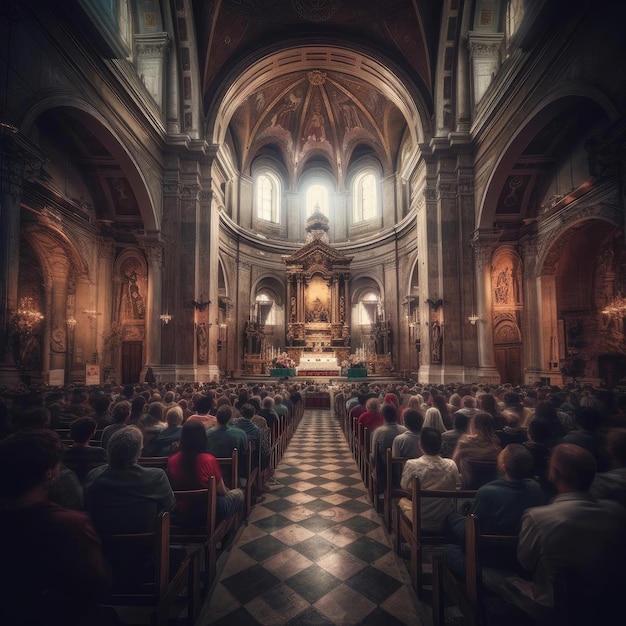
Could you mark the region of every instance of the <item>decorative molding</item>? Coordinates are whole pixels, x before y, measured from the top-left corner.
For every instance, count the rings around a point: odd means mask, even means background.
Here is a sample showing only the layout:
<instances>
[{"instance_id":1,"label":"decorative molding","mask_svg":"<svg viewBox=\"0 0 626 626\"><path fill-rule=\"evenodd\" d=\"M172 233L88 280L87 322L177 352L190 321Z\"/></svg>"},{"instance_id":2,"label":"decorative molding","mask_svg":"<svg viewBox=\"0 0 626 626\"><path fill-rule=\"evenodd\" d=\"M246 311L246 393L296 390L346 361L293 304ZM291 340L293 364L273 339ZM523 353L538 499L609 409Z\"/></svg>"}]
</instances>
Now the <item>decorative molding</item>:
<instances>
[{"instance_id":1,"label":"decorative molding","mask_svg":"<svg viewBox=\"0 0 626 626\"><path fill-rule=\"evenodd\" d=\"M342 5L341 0L326 0L321 2L316 0L290 0L294 10L300 17L313 22L319 22L326 21L332 17Z\"/></svg>"},{"instance_id":2,"label":"decorative molding","mask_svg":"<svg viewBox=\"0 0 626 626\"><path fill-rule=\"evenodd\" d=\"M97 242L98 256L99 258L103 258L114 259L116 252L116 244L113 240L98 238Z\"/></svg>"},{"instance_id":3,"label":"decorative molding","mask_svg":"<svg viewBox=\"0 0 626 626\"><path fill-rule=\"evenodd\" d=\"M182 185L179 183L165 183L163 186L163 195L170 197L181 197L182 193Z\"/></svg>"}]
</instances>

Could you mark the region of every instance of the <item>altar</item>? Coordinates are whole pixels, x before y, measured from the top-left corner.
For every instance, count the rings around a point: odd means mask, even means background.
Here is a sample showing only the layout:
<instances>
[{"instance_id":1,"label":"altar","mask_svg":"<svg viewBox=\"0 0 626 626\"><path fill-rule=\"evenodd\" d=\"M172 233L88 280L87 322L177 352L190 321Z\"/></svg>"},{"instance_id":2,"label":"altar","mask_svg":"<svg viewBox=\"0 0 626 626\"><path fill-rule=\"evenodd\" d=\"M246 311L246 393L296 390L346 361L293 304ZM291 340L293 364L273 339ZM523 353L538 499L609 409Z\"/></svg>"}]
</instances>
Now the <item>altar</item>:
<instances>
[{"instance_id":1,"label":"altar","mask_svg":"<svg viewBox=\"0 0 626 626\"><path fill-rule=\"evenodd\" d=\"M299 364L296 368L296 374L299 376L339 376L341 372L341 368L337 363L337 359L334 353L322 352L303 352Z\"/></svg>"}]
</instances>

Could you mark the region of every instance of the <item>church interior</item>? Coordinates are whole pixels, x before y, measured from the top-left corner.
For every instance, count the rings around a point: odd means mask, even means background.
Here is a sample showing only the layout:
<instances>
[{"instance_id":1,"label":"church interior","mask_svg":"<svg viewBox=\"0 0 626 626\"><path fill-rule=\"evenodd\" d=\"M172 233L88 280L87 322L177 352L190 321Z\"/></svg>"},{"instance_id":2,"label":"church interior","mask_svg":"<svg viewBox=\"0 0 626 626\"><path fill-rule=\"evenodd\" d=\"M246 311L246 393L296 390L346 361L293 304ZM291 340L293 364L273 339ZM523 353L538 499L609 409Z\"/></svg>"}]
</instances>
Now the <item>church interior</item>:
<instances>
[{"instance_id":1,"label":"church interior","mask_svg":"<svg viewBox=\"0 0 626 626\"><path fill-rule=\"evenodd\" d=\"M461 0L407 2L191 1L84 0L60 3L6 2L2 8L1 139L2 154L0 324L3 334L0 378L5 385L142 382L149 367L158 381L205 381L224 376L266 375L282 356L298 367L326 355L330 374L344 374L342 364L358 362L371 374L391 374L430 383L471 382L525 384L582 381L613 386L625 379L626 253L624 242L624 69L619 6L596 11L588 2Z\"/></svg>"},{"instance_id":2,"label":"church interior","mask_svg":"<svg viewBox=\"0 0 626 626\"><path fill-rule=\"evenodd\" d=\"M11 480L21 459L9 455L31 413L17 405L32 392L60 404L55 445L75 446L75 420L99 420L96 396L106 396L103 414L127 410L102 451L103 422L80 443L100 449L104 457L85 476L115 464L111 444L135 415L142 433L152 405L163 403L158 428L184 430L190 415L210 430L248 424L237 412L252 398L285 404L275 426L262 425L225 459L234 479L219 497L243 488L236 536L209 544L224 556L216 568L206 542L202 574L191 550L185 558L187 616L152 614L152 624L319 624L444 624L445 562L418 554L417 524L399 506L390 441L383 458L359 415L396 415L441 413L423 428L416 456L401 454L405 464L427 454L454 469L453 489L475 496L481 485L468 486L457 454L464 436L455 416L462 412L472 437L477 395L494 393L492 420L504 437L509 426L529 440L532 421L559 392L559 410L597 392L620 406L603 407L623 432L611 461L626 466L626 52L624 3L612 1L557 0L3 0L0 7L0 388L0 553L10 549ZM155 462L140 443L131 465L156 471L174 498L171 462L179 439ZM475 604L463 623L544 625L518 613L490 623ZM550 444L589 433L561 411L562 426ZM571 607L556 591L560 624L585 624ZM118 626L120 613L94 621L59 621L59 626ZM543 496L555 495L548 478L549 450L542 458ZM490 460L490 480L509 472L498 456ZM216 507L218 469L203 486ZM421 483L416 478L401 497L417 502ZM511 424L498 412L513 389ZM205 576L201 604L194 604L195 577ZM232 420L218 423L220 400L232 410ZM176 523L174 499L158 522ZM447 458L441 443L452 430L456 437ZM237 476L243 450L255 458ZM39 495L54 484L48 474L59 465L50 465ZM164 415L178 402L179 423Z\"/></svg>"}]
</instances>

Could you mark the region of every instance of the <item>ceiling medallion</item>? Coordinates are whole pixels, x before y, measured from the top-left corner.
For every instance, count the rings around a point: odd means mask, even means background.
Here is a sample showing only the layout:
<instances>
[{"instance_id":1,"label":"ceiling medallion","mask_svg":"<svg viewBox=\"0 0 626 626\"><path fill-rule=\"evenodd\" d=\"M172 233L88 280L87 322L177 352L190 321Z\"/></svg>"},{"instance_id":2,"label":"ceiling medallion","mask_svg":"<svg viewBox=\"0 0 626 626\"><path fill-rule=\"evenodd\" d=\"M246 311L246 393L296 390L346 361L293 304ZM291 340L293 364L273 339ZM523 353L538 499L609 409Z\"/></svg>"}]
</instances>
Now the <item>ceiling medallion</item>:
<instances>
[{"instance_id":1,"label":"ceiling medallion","mask_svg":"<svg viewBox=\"0 0 626 626\"><path fill-rule=\"evenodd\" d=\"M326 73L319 70L312 70L307 73L307 77L310 84L315 86L319 86L325 83L327 77Z\"/></svg>"},{"instance_id":2,"label":"ceiling medallion","mask_svg":"<svg viewBox=\"0 0 626 626\"><path fill-rule=\"evenodd\" d=\"M319 22L328 20L334 15L341 5L341 0L292 0L292 6L298 15L305 19L315 22Z\"/></svg>"}]
</instances>

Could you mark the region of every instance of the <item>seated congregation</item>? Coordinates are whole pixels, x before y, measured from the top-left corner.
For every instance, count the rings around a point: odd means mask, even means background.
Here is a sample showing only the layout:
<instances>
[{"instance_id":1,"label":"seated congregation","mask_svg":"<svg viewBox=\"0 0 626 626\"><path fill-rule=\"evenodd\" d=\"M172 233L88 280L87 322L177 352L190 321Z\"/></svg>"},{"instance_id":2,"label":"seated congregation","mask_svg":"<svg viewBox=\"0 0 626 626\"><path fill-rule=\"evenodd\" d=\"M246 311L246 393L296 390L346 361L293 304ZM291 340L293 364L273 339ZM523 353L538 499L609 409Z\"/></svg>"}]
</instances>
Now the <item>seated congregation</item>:
<instances>
[{"instance_id":1,"label":"seated congregation","mask_svg":"<svg viewBox=\"0 0 626 626\"><path fill-rule=\"evenodd\" d=\"M460 608L467 623L558 624L610 623L610 617L622 608L620 593L626 582L626 427L623 396L584 390L533 387L526 389L404 385L392 390L371 386L346 388L334 401L335 414L340 418L372 500L393 537L397 553L406 558L411 581L419 598L433 604L434 623L443 625L452 605Z\"/></svg>"},{"instance_id":2,"label":"seated congregation","mask_svg":"<svg viewBox=\"0 0 626 626\"><path fill-rule=\"evenodd\" d=\"M3 557L0 623L105 626L136 622L137 616L127 607L147 607L147 620L160 625L182 617L193 625L204 598L216 579L218 557L233 541L255 501L262 500L273 471L301 413L302 399L297 389L272 389L272 394L243 385L236 395L207 387L171 390L145 386L114 390L74 389L64 393L5 395L1 404L0 477L0 547Z\"/></svg>"},{"instance_id":3,"label":"seated congregation","mask_svg":"<svg viewBox=\"0 0 626 626\"><path fill-rule=\"evenodd\" d=\"M186 615L191 624L217 576L217 560L272 484L272 475L302 416L308 389L279 382L255 384L225 382L206 384L152 384L5 395L0 404L0 548L4 562L0 604L1 624L122 625L125 604L148 606L154 623L166 625L173 615ZM373 383L323 386L346 437L374 508L382 517L398 555L406 560L410 580L419 600L432 605L434 623L443 625L455 605L468 623L547 624L609 623L613 611L621 608L620 591L626 582L626 403L623 395L588 389L529 388ZM321 393L319 383L310 392Z\"/></svg>"}]
</instances>

